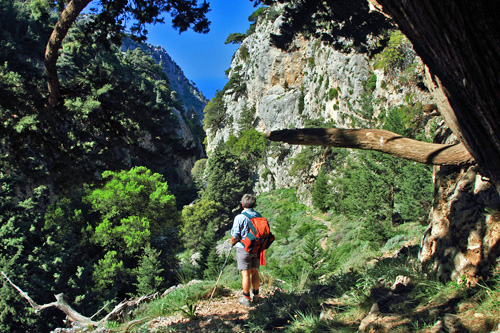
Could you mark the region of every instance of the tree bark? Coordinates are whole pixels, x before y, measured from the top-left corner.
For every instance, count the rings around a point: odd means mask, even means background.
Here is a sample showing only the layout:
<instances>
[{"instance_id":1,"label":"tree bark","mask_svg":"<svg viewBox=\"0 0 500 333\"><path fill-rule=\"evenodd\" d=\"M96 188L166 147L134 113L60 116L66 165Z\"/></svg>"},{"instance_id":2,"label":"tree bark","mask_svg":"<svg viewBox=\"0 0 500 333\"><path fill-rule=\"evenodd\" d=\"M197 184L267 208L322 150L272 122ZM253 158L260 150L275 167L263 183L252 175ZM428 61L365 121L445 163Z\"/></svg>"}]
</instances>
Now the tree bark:
<instances>
[{"instance_id":1,"label":"tree bark","mask_svg":"<svg viewBox=\"0 0 500 333\"><path fill-rule=\"evenodd\" d=\"M428 67L435 84L440 87L452 108L447 112L440 107L441 112L447 124L468 150L481 168L492 180L500 191L500 117L498 112L500 103L500 44L498 36L500 29L500 2L492 0L475 1L455 0L416 0L412 1L390 0L369 0L373 3L378 3L377 8L392 18L413 44L417 53Z\"/></svg>"},{"instance_id":2,"label":"tree bark","mask_svg":"<svg viewBox=\"0 0 500 333\"><path fill-rule=\"evenodd\" d=\"M284 130L274 131L266 133L265 137L272 141L280 141L292 144L307 145L318 145L349 148L378 151L417 162L433 165L469 165L474 164L474 159L462 144L452 145L428 143L410 139L386 130L370 129L307 128L307 129Z\"/></svg>"},{"instance_id":3,"label":"tree bark","mask_svg":"<svg viewBox=\"0 0 500 333\"><path fill-rule=\"evenodd\" d=\"M66 7L61 14L54 28L46 46L45 57L45 71L47 79L48 95L48 104L51 108L56 105L61 101L60 86L57 70L57 61L62 43L70 28L80 13L92 0L72 0Z\"/></svg>"}]
</instances>

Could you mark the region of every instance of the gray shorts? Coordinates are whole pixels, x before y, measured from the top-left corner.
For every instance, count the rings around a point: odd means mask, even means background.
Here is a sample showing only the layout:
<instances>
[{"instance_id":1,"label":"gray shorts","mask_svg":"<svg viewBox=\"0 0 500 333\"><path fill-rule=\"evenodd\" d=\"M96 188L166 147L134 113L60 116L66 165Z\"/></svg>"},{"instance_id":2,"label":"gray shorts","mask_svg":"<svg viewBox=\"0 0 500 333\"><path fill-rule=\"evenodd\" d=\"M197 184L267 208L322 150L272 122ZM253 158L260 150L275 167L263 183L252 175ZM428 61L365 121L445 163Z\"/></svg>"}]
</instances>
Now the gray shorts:
<instances>
[{"instance_id":1,"label":"gray shorts","mask_svg":"<svg viewBox=\"0 0 500 333\"><path fill-rule=\"evenodd\" d=\"M238 269L241 270L248 270L252 268L257 268L257 270L260 266L260 253L252 253L246 252L244 248L238 248L240 247L236 248L236 254Z\"/></svg>"}]
</instances>

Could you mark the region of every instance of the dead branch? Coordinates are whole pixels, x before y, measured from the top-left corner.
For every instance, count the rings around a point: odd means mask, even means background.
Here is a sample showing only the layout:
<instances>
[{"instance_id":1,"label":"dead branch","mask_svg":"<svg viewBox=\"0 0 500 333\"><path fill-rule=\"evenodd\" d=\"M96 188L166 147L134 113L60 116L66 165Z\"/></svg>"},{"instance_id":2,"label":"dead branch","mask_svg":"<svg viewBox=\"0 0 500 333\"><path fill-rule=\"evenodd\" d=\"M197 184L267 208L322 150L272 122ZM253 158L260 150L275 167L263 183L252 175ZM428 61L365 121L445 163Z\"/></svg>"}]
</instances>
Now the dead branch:
<instances>
[{"instance_id":1,"label":"dead branch","mask_svg":"<svg viewBox=\"0 0 500 333\"><path fill-rule=\"evenodd\" d=\"M108 314L104 318L99 321L101 322L105 322L113 318L114 319L124 318L127 311L131 312L134 309L144 302L148 302L157 298L159 293L153 293L151 294L145 295L135 299L125 300L120 303Z\"/></svg>"},{"instance_id":2,"label":"dead branch","mask_svg":"<svg viewBox=\"0 0 500 333\"><path fill-rule=\"evenodd\" d=\"M85 316L82 315L73 309L71 307L64 299L64 295L62 293L55 295L56 302L54 302L42 305L39 305L30 298L26 292L25 292L11 281L6 274L2 271L1 273L8 282L12 286L25 298L34 309L36 313L44 309L51 307L56 307L60 310L65 313L67 317L71 322L80 323L86 325L90 325L97 326L98 323Z\"/></svg>"},{"instance_id":3,"label":"dead branch","mask_svg":"<svg viewBox=\"0 0 500 333\"><path fill-rule=\"evenodd\" d=\"M305 129L283 130L274 131L266 133L265 137L272 141L280 141L292 144L305 145L315 145L339 147L378 151L417 162L432 165L470 165L476 163L463 144L450 145L444 144L438 144L423 142L407 138L395 133L385 130L373 129L307 128Z\"/></svg>"},{"instance_id":4,"label":"dead branch","mask_svg":"<svg viewBox=\"0 0 500 333\"><path fill-rule=\"evenodd\" d=\"M3 271L1 272L7 282L17 290L29 303L35 311L35 313L41 310L41 306L39 305L30 298L27 293L22 290L10 280L6 274ZM55 304L55 302L45 305L44 306L42 309L47 307L56 305Z\"/></svg>"}]
</instances>

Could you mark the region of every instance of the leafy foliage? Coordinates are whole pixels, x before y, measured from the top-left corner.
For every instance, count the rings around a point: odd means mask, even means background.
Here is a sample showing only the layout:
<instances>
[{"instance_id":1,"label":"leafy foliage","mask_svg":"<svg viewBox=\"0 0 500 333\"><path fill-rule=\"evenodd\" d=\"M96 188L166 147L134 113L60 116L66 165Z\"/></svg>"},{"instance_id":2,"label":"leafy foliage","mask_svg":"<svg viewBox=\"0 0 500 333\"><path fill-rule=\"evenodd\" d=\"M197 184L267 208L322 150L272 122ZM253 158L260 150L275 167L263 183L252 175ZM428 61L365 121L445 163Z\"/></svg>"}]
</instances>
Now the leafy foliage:
<instances>
[{"instance_id":1,"label":"leafy foliage","mask_svg":"<svg viewBox=\"0 0 500 333\"><path fill-rule=\"evenodd\" d=\"M247 86L246 88L246 83L244 79L244 75L241 73L242 67L240 66L236 66L233 70L226 85L225 84L224 90L227 91L231 90L231 92L237 96L239 96L246 92Z\"/></svg>"},{"instance_id":2,"label":"leafy foliage","mask_svg":"<svg viewBox=\"0 0 500 333\"><path fill-rule=\"evenodd\" d=\"M390 34L387 44L383 51L375 56L375 68L382 68L390 76L395 77L409 69L414 70L416 58L416 54L410 41L398 30L393 30Z\"/></svg>"},{"instance_id":3,"label":"leafy foliage","mask_svg":"<svg viewBox=\"0 0 500 333\"><path fill-rule=\"evenodd\" d=\"M205 188L206 183L205 168L206 168L207 160L205 157L204 159L200 159L196 161L191 171L191 174L193 178L193 181L198 191L200 191Z\"/></svg>"},{"instance_id":4,"label":"leafy foliage","mask_svg":"<svg viewBox=\"0 0 500 333\"><path fill-rule=\"evenodd\" d=\"M359 51L367 51L368 47L368 36L379 36L384 30L388 29L391 25L383 15L375 11L371 11L368 4L364 1L346 1L342 0L332 1L313 1L297 2L289 0L279 2L287 4L283 9L284 23L280 27L280 33L271 35L272 42L276 46L285 49L289 46L294 36L300 33L306 37L311 35L321 39L325 42L330 44L340 50L345 50L346 44L342 43L341 40L346 40ZM275 1L253 1L256 3L263 3L269 5ZM358 28L363 25L363 29Z\"/></svg>"},{"instance_id":5,"label":"leafy foliage","mask_svg":"<svg viewBox=\"0 0 500 333\"><path fill-rule=\"evenodd\" d=\"M328 182L328 178L323 168L322 168L319 173L314 184L312 192L313 205L317 208L323 211L327 211L330 208L328 203L329 191Z\"/></svg>"},{"instance_id":6,"label":"leafy foliage","mask_svg":"<svg viewBox=\"0 0 500 333\"><path fill-rule=\"evenodd\" d=\"M181 221L175 205L175 197L169 192L167 184L161 175L155 174L143 167L137 167L128 171L103 173L104 184L102 188L94 188L86 198L93 208L99 215L99 221L91 230L91 241L102 248L105 253L104 258L99 260L95 267L94 278L99 290L103 291L112 287L120 295L127 287L127 280L134 276L134 268L137 264L137 256L145 249L152 247L159 251L166 252L162 257L161 267L171 267L175 262L172 255L168 256L168 252L175 250L177 239L175 235L175 229ZM158 253L150 249L145 251L145 256L140 260L139 271L144 272L146 264L152 265L159 257ZM147 288L144 284L144 277L137 283L142 289Z\"/></svg>"},{"instance_id":7,"label":"leafy foliage","mask_svg":"<svg viewBox=\"0 0 500 333\"><path fill-rule=\"evenodd\" d=\"M206 191L203 193L203 197L209 198L211 200L220 203L223 207L232 208L238 205L241 196L249 191L252 181L250 174L250 168L249 161L235 154L222 144L215 149L208 161L208 183Z\"/></svg>"},{"instance_id":8,"label":"leafy foliage","mask_svg":"<svg viewBox=\"0 0 500 333\"><path fill-rule=\"evenodd\" d=\"M241 113L240 117L238 121L239 129L239 134L241 137L241 133L255 128L253 126L255 120L256 108L254 104L250 109L245 105Z\"/></svg>"},{"instance_id":9,"label":"leafy foliage","mask_svg":"<svg viewBox=\"0 0 500 333\"><path fill-rule=\"evenodd\" d=\"M239 44L246 38L246 34L240 33L231 33L227 38L225 42L225 44Z\"/></svg>"},{"instance_id":10,"label":"leafy foliage","mask_svg":"<svg viewBox=\"0 0 500 333\"><path fill-rule=\"evenodd\" d=\"M46 204L45 199L48 189L43 185L33 189L31 196L21 200L17 197L16 188L23 183L14 177L3 174L3 166L0 175L0 270L6 273L16 284L30 286L30 290L46 290L44 296L50 297L49 284L42 278L46 275L44 269L35 264L37 260L35 254L42 252L43 245L40 239L42 233L43 221L42 207ZM0 330L7 332L20 332L29 331L37 321L37 316L34 315L29 306L6 281L0 288ZM46 323L39 326L46 327Z\"/></svg>"},{"instance_id":11,"label":"leafy foliage","mask_svg":"<svg viewBox=\"0 0 500 333\"><path fill-rule=\"evenodd\" d=\"M290 170L290 174L295 176L299 176L307 173L310 169L315 157L315 148L308 146L301 150L296 156L292 158L293 164Z\"/></svg>"},{"instance_id":12,"label":"leafy foliage","mask_svg":"<svg viewBox=\"0 0 500 333\"><path fill-rule=\"evenodd\" d=\"M254 163L263 158L266 150L267 143L262 133L259 132L253 128L242 132L240 136L237 139L233 134L228 140L227 145L233 154L239 156L243 159L247 159Z\"/></svg>"},{"instance_id":13,"label":"leafy foliage","mask_svg":"<svg viewBox=\"0 0 500 333\"><path fill-rule=\"evenodd\" d=\"M153 248L148 244L144 249L144 253L142 254L135 272L134 272L137 277L136 292L140 295L145 295L153 293L159 290L163 284L164 279L162 276L162 272L164 271L160 257L162 252Z\"/></svg>"},{"instance_id":14,"label":"leafy foliage","mask_svg":"<svg viewBox=\"0 0 500 333\"><path fill-rule=\"evenodd\" d=\"M98 1L90 10L98 16L88 25L87 30L91 33L101 32L105 34L101 38L110 38L118 42L125 27L126 19L131 20L130 31L140 40L145 40L147 32L145 25L150 24L163 23L164 19L161 14L166 13L170 13L172 17L172 26L180 32L185 32L188 28L192 28L196 32L207 33L209 29L209 22L205 15L209 10L208 2L204 2L199 6L196 0L171 1L146 0L148 1L133 1L130 3L127 1ZM61 8L65 4L65 0L52 0L51 5Z\"/></svg>"},{"instance_id":15,"label":"leafy foliage","mask_svg":"<svg viewBox=\"0 0 500 333\"><path fill-rule=\"evenodd\" d=\"M200 247L208 229L221 224L219 221L219 215L224 207L218 202L211 200L209 200L206 196L199 201L191 205L185 207L182 211L182 223L181 232L183 243L186 248L196 250Z\"/></svg>"}]
</instances>

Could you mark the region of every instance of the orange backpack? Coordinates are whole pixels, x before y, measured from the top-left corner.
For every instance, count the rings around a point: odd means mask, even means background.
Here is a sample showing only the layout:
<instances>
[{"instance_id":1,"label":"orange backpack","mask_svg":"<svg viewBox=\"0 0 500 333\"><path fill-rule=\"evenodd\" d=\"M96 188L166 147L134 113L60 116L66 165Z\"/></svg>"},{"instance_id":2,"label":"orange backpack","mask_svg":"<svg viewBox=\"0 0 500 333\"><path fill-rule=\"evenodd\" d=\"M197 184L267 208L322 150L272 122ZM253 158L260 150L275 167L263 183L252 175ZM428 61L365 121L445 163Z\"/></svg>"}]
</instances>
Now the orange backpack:
<instances>
[{"instance_id":1,"label":"orange backpack","mask_svg":"<svg viewBox=\"0 0 500 333\"><path fill-rule=\"evenodd\" d=\"M275 236L271 233L267 219L261 216L259 213L254 217L246 213L241 213L250 219L249 229L246 237L241 240L241 242L244 246L246 251L251 253L255 253L260 252L268 248L275 240Z\"/></svg>"}]
</instances>

